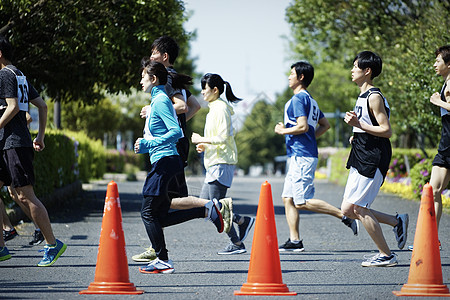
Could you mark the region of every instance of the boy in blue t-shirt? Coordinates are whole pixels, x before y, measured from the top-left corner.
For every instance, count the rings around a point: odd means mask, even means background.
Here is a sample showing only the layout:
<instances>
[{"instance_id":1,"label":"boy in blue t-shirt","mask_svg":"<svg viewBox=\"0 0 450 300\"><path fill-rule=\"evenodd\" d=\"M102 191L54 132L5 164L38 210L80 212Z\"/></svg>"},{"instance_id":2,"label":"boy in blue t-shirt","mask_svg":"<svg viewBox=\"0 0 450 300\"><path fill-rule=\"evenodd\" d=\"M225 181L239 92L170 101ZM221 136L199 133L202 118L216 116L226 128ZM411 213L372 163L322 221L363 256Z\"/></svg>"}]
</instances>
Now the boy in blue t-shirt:
<instances>
[{"instance_id":1,"label":"boy in blue t-shirt","mask_svg":"<svg viewBox=\"0 0 450 300\"><path fill-rule=\"evenodd\" d=\"M341 219L344 224L351 228L354 234L358 234L358 224L353 220L346 218L339 209L322 200L314 199L314 175L318 160L318 152L316 138L320 136L330 128L330 124L321 111L317 103L306 90L314 76L314 70L311 64L301 61L292 65L289 77L289 87L294 91L294 96L286 103L284 113L284 124L280 122L275 127L275 133L285 136L288 161L288 169L283 188L282 197L285 207L285 211L290 233L290 237L284 244L279 247L279 251L305 251L299 235L299 215L297 210L306 210L331 215Z\"/></svg>"}]
</instances>

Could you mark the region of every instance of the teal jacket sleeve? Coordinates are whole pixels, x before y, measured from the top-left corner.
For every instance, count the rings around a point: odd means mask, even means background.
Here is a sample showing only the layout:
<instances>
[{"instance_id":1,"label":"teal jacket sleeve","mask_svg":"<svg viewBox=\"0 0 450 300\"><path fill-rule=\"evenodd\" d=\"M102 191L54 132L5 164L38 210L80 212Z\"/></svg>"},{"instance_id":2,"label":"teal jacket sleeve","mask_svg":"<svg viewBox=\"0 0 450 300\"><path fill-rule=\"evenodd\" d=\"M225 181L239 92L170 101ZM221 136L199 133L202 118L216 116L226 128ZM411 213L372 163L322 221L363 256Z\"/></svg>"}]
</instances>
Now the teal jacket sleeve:
<instances>
[{"instance_id":1,"label":"teal jacket sleeve","mask_svg":"<svg viewBox=\"0 0 450 300\"><path fill-rule=\"evenodd\" d=\"M155 114L159 116L158 121L154 124L155 128L152 131L156 137L150 140L144 139L140 140L140 149L139 153L147 153L151 148L166 144L172 143L175 144L182 136L182 132L180 127L177 121L174 113L172 104L169 99L169 101L160 101L156 102L152 109L152 115Z\"/></svg>"}]
</instances>

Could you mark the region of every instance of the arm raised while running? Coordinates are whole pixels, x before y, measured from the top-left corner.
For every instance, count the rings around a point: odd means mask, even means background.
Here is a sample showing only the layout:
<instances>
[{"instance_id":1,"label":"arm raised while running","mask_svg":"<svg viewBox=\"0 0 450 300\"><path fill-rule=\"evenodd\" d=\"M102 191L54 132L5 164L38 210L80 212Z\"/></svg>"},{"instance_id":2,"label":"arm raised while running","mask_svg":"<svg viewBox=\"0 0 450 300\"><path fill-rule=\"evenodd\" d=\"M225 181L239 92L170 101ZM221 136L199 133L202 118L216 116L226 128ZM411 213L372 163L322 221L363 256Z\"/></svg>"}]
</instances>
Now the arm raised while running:
<instances>
[{"instance_id":1,"label":"arm raised while running","mask_svg":"<svg viewBox=\"0 0 450 300\"><path fill-rule=\"evenodd\" d=\"M385 109L384 102L383 98L378 94L372 94L369 98L369 107L372 113L378 122L379 126L370 125L364 122L360 122L357 117L356 113L352 111L346 113L344 120L347 124L361 129L366 132L375 136L386 138L390 138L392 135L392 129Z\"/></svg>"},{"instance_id":2,"label":"arm raised while running","mask_svg":"<svg viewBox=\"0 0 450 300\"><path fill-rule=\"evenodd\" d=\"M276 125L274 130L276 134L285 135L297 135L305 133L309 130L309 126L307 122L307 117L305 116L301 116L303 117L299 117L296 119L296 123L297 124L292 127L286 128L284 124L280 122Z\"/></svg>"}]
</instances>

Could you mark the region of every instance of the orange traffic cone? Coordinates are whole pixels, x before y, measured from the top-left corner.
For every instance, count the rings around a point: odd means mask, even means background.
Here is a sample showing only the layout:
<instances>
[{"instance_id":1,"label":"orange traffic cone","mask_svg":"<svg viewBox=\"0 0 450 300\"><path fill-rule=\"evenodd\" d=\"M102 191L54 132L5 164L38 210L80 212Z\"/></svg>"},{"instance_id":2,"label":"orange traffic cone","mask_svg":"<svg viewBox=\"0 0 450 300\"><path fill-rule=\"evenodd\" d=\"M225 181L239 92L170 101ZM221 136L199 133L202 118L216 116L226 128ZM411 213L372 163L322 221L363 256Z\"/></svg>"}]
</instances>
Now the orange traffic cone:
<instances>
[{"instance_id":1,"label":"orange traffic cone","mask_svg":"<svg viewBox=\"0 0 450 300\"><path fill-rule=\"evenodd\" d=\"M437 227L432 188L428 183L424 186L423 190L418 218L414 240L413 250L411 259L408 283L403 285L400 291L392 291L397 296L443 296L450 297L449 289L443 283L442 271L439 246Z\"/></svg>"},{"instance_id":2,"label":"orange traffic cone","mask_svg":"<svg viewBox=\"0 0 450 300\"><path fill-rule=\"evenodd\" d=\"M129 282L129 276L127 259L125 245L124 233L122 227L122 218L119 195L117 185L113 180L108 184L105 202L97 259L96 271L94 281L89 286L87 290L80 291L79 294L142 294L144 290L137 290L133 284Z\"/></svg>"},{"instance_id":3,"label":"orange traffic cone","mask_svg":"<svg viewBox=\"0 0 450 300\"><path fill-rule=\"evenodd\" d=\"M289 296L298 294L295 292L290 292L287 286L283 283L281 269L277 237L271 188L270 184L266 181L262 185L259 201L250 260L247 282L242 285L240 291L235 291L233 295L285 295Z\"/></svg>"}]
</instances>

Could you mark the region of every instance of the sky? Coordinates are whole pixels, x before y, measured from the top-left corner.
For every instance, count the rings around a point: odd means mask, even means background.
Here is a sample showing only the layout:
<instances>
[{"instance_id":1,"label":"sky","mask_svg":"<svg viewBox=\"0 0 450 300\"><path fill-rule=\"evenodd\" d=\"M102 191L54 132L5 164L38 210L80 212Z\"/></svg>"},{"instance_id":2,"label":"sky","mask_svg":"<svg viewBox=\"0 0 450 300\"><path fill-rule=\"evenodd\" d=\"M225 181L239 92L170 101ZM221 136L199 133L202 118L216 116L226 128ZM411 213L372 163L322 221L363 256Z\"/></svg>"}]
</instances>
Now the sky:
<instances>
[{"instance_id":1,"label":"sky","mask_svg":"<svg viewBox=\"0 0 450 300\"><path fill-rule=\"evenodd\" d=\"M196 30L197 38L191 42L191 50L190 57L196 58L197 73L218 73L225 81L229 81L236 96L248 101L254 99L259 93L263 92L273 99L276 93L282 92L288 85L288 74L291 63L289 60L288 42L283 36L289 36L290 30L285 18L285 11L291 0L228 0L224 1L210 0L185 0L185 8L192 15L185 25L185 29L190 32Z\"/></svg>"}]
</instances>

